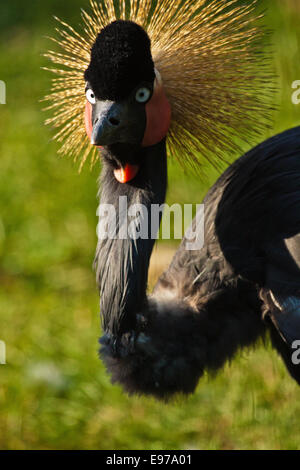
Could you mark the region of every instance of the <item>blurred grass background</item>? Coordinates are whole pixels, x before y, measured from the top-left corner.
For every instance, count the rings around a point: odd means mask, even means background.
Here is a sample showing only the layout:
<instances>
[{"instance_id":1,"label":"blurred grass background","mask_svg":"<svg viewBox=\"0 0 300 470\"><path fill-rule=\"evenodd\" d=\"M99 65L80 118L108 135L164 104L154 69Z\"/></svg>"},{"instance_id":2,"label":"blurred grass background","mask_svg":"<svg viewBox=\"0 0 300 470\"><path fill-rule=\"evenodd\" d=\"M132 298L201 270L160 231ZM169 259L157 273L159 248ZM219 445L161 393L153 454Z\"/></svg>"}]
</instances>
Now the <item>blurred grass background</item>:
<instances>
[{"instance_id":1,"label":"blurred grass background","mask_svg":"<svg viewBox=\"0 0 300 470\"><path fill-rule=\"evenodd\" d=\"M300 449L300 390L289 377L274 351L260 347L255 351L243 352L215 378L203 377L194 396L165 405L146 398L127 398L119 387L112 386L97 355L99 332L98 298L92 266L96 237L97 180L99 168L89 171L88 164L80 175L71 160L57 158L57 145L51 142L51 130L44 127L41 99L49 90L50 76L40 68L47 63L40 55L52 45L45 36L54 34L54 14L76 26L80 20L80 7L88 8L88 0L59 1L11 0L0 5L0 79L7 83L7 104L0 106L0 337L7 344L7 365L0 365L0 449L296 449ZM266 24L273 30L274 58L279 86L278 107L270 135L300 123L300 108L291 103L291 83L300 78L299 42L300 0L269 0L258 2L267 7ZM171 164L168 202L196 203L200 201L208 187L218 176L213 173L205 188L194 176L184 176L176 165ZM165 267L174 248L161 243L155 251L151 279Z\"/></svg>"}]
</instances>

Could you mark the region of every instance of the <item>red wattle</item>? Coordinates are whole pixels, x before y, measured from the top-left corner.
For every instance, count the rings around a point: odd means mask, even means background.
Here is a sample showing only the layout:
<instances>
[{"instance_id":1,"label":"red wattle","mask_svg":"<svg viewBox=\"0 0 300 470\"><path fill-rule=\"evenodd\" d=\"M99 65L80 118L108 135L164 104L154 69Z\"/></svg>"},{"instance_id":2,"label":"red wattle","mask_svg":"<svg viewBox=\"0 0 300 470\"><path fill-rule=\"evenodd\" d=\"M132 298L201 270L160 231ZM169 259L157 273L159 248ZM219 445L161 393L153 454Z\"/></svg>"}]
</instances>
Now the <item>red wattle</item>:
<instances>
[{"instance_id":1,"label":"red wattle","mask_svg":"<svg viewBox=\"0 0 300 470\"><path fill-rule=\"evenodd\" d=\"M139 168L140 167L136 165L126 164L124 168L122 167L114 170L114 175L118 182L122 183L126 183L130 181L135 177L138 172Z\"/></svg>"},{"instance_id":2,"label":"red wattle","mask_svg":"<svg viewBox=\"0 0 300 470\"><path fill-rule=\"evenodd\" d=\"M170 126L171 118L171 107L167 98L164 91L163 87L160 83L154 90L152 97L146 105L146 128L142 144L143 147L151 146L156 144L162 140L166 135Z\"/></svg>"}]
</instances>

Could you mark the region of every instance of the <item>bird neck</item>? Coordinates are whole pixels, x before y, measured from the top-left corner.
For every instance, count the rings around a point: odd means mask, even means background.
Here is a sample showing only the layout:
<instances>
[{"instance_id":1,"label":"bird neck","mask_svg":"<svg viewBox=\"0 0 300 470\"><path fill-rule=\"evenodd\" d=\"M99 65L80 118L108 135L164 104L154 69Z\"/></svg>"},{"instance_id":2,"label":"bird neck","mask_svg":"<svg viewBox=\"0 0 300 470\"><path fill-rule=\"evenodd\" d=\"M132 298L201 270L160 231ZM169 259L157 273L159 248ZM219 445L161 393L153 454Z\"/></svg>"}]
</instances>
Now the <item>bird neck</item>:
<instances>
[{"instance_id":1,"label":"bird neck","mask_svg":"<svg viewBox=\"0 0 300 470\"><path fill-rule=\"evenodd\" d=\"M141 166L136 177L128 184L121 184L114 177L111 161L120 161L122 157L122 147L105 149L104 162L101 177L98 234L99 238L95 262L100 291L100 306L103 330L116 337L134 328L136 323L136 316L145 306L147 300L146 292L150 257L153 249L156 234L159 228L160 218L156 221L152 219L151 210L152 204L162 204L165 199L167 179L166 148L165 139L154 146L139 149L138 155L127 155L128 160L137 158ZM129 152L128 146L124 151Z\"/></svg>"}]
</instances>

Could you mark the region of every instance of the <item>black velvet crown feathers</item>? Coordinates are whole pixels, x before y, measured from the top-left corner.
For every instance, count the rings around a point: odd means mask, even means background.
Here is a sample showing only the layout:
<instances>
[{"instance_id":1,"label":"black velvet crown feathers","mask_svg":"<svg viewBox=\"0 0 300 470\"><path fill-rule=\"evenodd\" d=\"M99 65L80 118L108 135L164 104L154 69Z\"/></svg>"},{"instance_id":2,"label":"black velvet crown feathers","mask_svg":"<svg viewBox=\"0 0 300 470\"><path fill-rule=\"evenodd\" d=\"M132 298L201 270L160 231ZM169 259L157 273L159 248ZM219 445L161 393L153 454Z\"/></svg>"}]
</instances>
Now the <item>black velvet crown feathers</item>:
<instances>
[{"instance_id":1,"label":"black velvet crown feathers","mask_svg":"<svg viewBox=\"0 0 300 470\"><path fill-rule=\"evenodd\" d=\"M112 100L114 101L126 98L140 83L144 81L152 83L155 77L154 65L151 53L151 43L149 37L142 27L131 21L118 20L111 23L102 30L98 35L91 49L91 61L85 73L85 78L90 84L94 92L98 99Z\"/></svg>"}]
</instances>

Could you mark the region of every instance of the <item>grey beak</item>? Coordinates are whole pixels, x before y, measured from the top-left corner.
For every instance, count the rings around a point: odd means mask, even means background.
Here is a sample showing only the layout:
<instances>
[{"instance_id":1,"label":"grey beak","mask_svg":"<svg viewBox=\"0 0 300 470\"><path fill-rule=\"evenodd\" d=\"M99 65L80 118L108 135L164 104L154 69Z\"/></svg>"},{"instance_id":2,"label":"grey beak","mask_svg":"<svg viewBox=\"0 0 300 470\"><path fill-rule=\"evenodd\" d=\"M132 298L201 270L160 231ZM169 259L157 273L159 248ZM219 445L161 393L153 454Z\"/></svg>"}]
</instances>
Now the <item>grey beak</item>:
<instances>
[{"instance_id":1,"label":"grey beak","mask_svg":"<svg viewBox=\"0 0 300 470\"><path fill-rule=\"evenodd\" d=\"M108 145L115 142L117 134L120 128L121 122L122 108L115 103L109 102L102 102L100 106L95 109L94 119L94 123L91 138L91 144L97 146Z\"/></svg>"}]
</instances>

